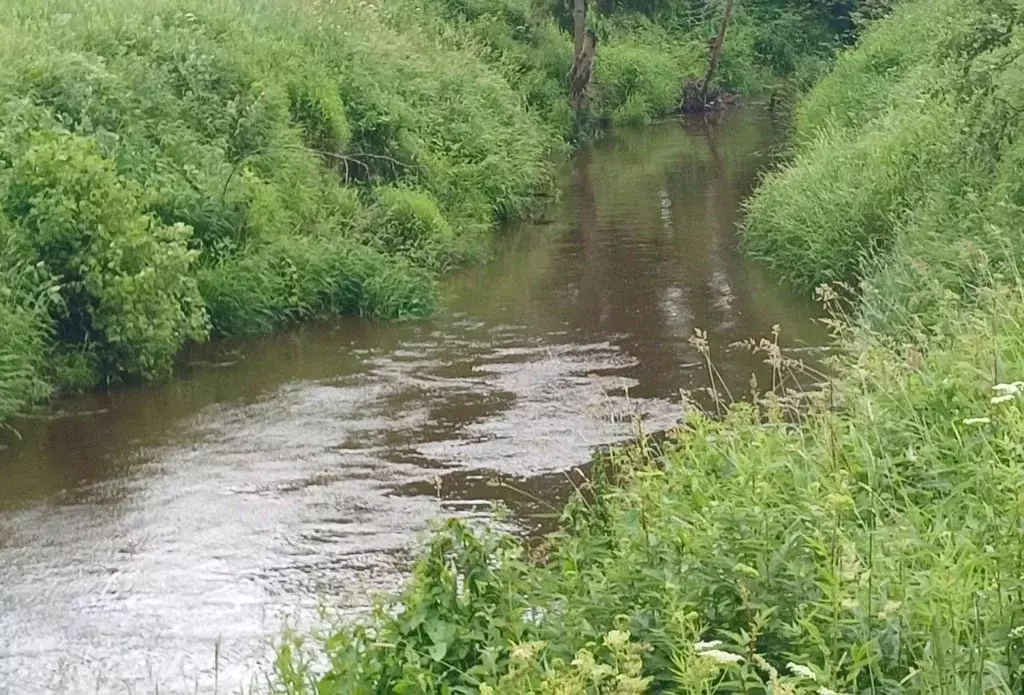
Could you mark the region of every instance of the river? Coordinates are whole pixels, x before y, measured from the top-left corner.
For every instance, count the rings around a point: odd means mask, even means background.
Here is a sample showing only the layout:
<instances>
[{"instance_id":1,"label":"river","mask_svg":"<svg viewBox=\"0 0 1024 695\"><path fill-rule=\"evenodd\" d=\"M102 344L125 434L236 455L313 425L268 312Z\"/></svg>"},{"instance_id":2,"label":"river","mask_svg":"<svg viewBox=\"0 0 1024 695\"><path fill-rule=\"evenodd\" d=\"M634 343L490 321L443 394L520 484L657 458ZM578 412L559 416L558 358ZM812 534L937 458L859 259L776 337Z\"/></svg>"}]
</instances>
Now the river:
<instances>
[{"instance_id":1,"label":"river","mask_svg":"<svg viewBox=\"0 0 1024 695\"><path fill-rule=\"evenodd\" d=\"M453 514L486 517L494 500L506 502L518 527L527 533L546 528L566 497L572 469L586 462L594 448L627 437L638 417L649 431L670 426L681 413L679 391L708 385L701 358L689 341L696 327L708 331L716 364L733 391L744 392L751 373L766 374L762 358L726 345L769 333L777 323L788 346L816 346L824 340L811 302L784 289L735 250L740 201L751 189L779 135L766 114L749 108L704 121L669 122L640 130L616 132L580 152L563 168L562 195L539 220L502 231L494 261L462 271L445 282L443 311L430 320L389 325L350 318L306 325L271 336L201 346L189 351L176 379L155 388L114 390L61 401L41 415L12 422L16 432L0 435L0 693L210 693L259 687L272 641L286 621L304 628L316 623L318 605L354 612L366 606L373 591L396 587L418 534L435 518Z\"/></svg>"}]
</instances>

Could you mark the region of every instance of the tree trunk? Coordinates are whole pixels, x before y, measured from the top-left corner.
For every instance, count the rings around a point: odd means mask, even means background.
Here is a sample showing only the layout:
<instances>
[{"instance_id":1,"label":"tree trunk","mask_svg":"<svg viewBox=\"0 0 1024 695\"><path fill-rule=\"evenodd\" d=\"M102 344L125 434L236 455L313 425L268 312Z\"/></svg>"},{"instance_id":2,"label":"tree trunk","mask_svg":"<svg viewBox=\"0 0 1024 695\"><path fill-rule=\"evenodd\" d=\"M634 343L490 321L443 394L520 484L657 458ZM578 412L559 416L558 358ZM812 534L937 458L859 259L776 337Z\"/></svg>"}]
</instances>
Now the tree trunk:
<instances>
[{"instance_id":1,"label":"tree trunk","mask_svg":"<svg viewBox=\"0 0 1024 695\"><path fill-rule=\"evenodd\" d=\"M703 103L707 104L708 92L711 81L717 68L723 43L731 18L733 8L734 0L726 0L725 10L721 21L717 35L712 45L707 72L701 85L700 96Z\"/></svg>"},{"instance_id":2,"label":"tree trunk","mask_svg":"<svg viewBox=\"0 0 1024 695\"><path fill-rule=\"evenodd\" d=\"M596 55L596 35L591 31L586 30L586 20L587 0L574 0L573 11L574 35L574 48L573 61L569 76L570 99L573 110L579 113L586 103L587 92L592 76L593 61Z\"/></svg>"},{"instance_id":3,"label":"tree trunk","mask_svg":"<svg viewBox=\"0 0 1024 695\"><path fill-rule=\"evenodd\" d=\"M573 14L574 58L574 64L578 59L584 47L585 39L586 15L586 0L574 0Z\"/></svg>"},{"instance_id":4,"label":"tree trunk","mask_svg":"<svg viewBox=\"0 0 1024 695\"><path fill-rule=\"evenodd\" d=\"M573 110L578 113L586 106L587 92L592 78L593 64L596 54L597 36L591 31L586 31L580 52L575 57L569 77L570 87L570 99Z\"/></svg>"}]
</instances>

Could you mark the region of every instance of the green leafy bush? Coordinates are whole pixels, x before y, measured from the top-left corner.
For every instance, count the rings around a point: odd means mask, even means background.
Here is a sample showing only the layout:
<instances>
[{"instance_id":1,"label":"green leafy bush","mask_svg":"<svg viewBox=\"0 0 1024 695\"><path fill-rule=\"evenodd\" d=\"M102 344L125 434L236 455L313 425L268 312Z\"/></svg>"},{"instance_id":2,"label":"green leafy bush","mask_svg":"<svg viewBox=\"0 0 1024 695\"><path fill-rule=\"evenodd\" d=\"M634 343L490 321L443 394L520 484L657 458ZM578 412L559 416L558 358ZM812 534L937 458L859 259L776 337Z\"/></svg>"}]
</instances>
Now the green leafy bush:
<instances>
[{"instance_id":1,"label":"green leafy bush","mask_svg":"<svg viewBox=\"0 0 1024 695\"><path fill-rule=\"evenodd\" d=\"M15 220L15 229L60 282L62 305L57 316L57 336L64 342L102 345L100 356L108 373L149 378L169 373L174 357L184 341L204 338L207 331L206 316L190 267L197 254L187 248L191 230L183 225L165 226L143 212L138 188L117 176L112 162L100 155L94 141L80 136L39 134L31 138L22 151L12 156L10 169L2 176L3 207Z\"/></svg>"}]
</instances>

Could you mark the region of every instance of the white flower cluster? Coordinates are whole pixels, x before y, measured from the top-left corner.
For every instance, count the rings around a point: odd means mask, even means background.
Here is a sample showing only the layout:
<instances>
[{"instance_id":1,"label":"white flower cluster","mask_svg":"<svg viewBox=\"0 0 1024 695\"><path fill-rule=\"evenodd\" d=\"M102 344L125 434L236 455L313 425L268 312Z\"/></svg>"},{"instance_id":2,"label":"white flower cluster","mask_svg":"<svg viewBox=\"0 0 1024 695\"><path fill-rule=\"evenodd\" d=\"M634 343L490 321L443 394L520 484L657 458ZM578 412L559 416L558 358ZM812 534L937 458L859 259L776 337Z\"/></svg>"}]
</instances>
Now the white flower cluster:
<instances>
[{"instance_id":1,"label":"white flower cluster","mask_svg":"<svg viewBox=\"0 0 1024 695\"><path fill-rule=\"evenodd\" d=\"M1008 402L1014 400L1024 389L1024 382L1020 381L1009 383L1004 383L996 384L992 389L998 394L989 400L993 404L999 404Z\"/></svg>"},{"instance_id":2,"label":"white flower cluster","mask_svg":"<svg viewBox=\"0 0 1024 695\"><path fill-rule=\"evenodd\" d=\"M693 647L700 657L706 658L721 664L735 664L744 661L743 657L737 654L718 649L723 643L719 640L704 642L696 642Z\"/></svg>"}]
</instances>

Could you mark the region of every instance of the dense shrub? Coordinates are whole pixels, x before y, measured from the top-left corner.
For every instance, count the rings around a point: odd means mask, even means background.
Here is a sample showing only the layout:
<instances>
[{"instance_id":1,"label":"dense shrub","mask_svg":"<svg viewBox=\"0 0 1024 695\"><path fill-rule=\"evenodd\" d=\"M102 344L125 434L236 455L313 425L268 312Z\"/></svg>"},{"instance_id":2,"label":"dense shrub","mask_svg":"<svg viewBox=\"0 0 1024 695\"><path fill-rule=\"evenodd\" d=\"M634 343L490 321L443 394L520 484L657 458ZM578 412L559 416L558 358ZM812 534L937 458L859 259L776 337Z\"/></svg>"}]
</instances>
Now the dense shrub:
<instances>
[{"instance_id":1,"label":"dense shrub","mask_svg":"<svg viewBox=\"0 0 1024 695\"><path fill-rule=\"evenodd\" d=\"M166 226L143 212L138 188L117 176L112 162L100 155L94 141L80 136L40 134L31 137L21 152L7 154L12 164L2 177L2 207L16 220L15 229L60 284L62 301L57 316L57 334L65 343L101 345L100 354L106 373L151 378L169 373L175 355L185 341L201 339L206 335L206 318L190 267L197 254L186 247L192 231L183 225Z\"/></svg>"}]
</instances>

